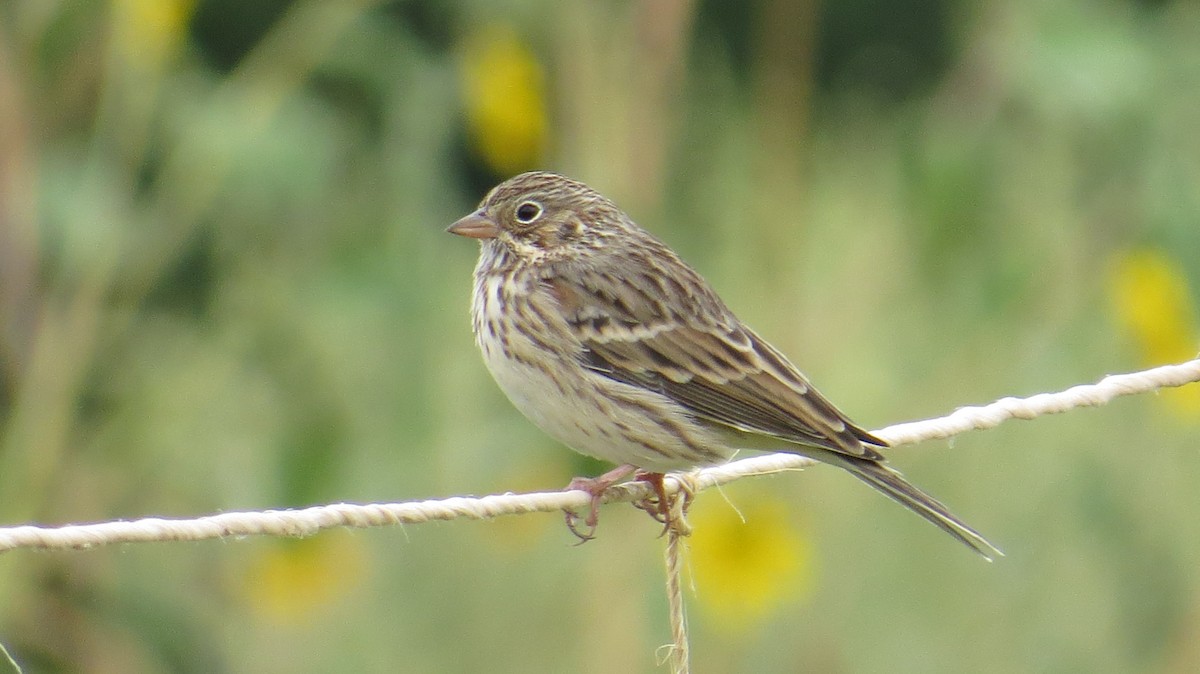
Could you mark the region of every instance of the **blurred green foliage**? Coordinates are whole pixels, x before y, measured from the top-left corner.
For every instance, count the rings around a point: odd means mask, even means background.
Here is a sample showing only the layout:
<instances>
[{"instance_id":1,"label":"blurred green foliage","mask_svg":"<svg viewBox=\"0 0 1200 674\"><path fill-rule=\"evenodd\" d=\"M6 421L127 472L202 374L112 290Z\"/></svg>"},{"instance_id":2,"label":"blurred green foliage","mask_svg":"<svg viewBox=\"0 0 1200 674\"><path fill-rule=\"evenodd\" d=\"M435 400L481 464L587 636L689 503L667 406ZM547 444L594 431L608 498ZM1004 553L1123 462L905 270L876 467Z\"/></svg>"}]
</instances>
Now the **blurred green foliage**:
<instances>
[{"instance_id":1,"label":"blurred green foliage","mask_svg":"<svg viewBox=\"0 0 1200 674\"><path fill-rule=\"evenodd\" d=\"M494 183L523 168L557 169L605 191L704 272L740 315L793 357L833 399L868 427L943 413L959 405L1048 390L1169 359L1189 359L1200 347L1200 40L1200 7L1191 2L716 2L229 0L0 1L0 523L63 522L552 488L599 469L537 433L493 387L473 348L466 314L474 247L442 232ZM834 470L745 482L697 504L691 625L694 669L711 672L1191 672L1200 665L1200 524L1195 493L1200 395L1184 390L976 434L895 453L895 463L1009 553L990 566ZM628 508L606 508L599 541L577 548L554 516L327 534L307 540L142 545L74 553L0 555L0 641L27 672L656 671L654 649L668 640L656 524Z\"/></svg>"}]
</instances>

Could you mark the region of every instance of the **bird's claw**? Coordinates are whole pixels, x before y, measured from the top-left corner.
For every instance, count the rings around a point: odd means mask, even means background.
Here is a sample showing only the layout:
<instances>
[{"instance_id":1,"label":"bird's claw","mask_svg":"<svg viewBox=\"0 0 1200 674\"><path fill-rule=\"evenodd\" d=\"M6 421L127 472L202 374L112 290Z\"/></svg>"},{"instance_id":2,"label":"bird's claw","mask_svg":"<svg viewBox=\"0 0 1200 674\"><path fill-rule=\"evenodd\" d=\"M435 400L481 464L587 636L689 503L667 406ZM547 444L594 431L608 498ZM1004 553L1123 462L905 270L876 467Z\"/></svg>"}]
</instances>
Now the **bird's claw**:
<instances>
[{"instance_id":1,"label":"bird's claw","mask_svg":"<svg viewBox=\"0 0 1200 674\"><path fill-rule=\"evenodd\" d=\"M664 534L669 527L670 523L670 501L665 492L665 487L663 482L664 474L644 472L635 473L635 479L646 483L650 486L653 492L651 496L634 503L636 507L646 512L656 521L664 525Z\"/></svg>"},{"instance_id":2,"label":"bird's claw","mask_svg":"<svg viewBox=\"0 0 1200 674\"><path fill-rule=\"evenodd\" d=\"M565 523L570 532L579 539L578 544L582 544L594 538L598 522L599 508L605 491L635 470L633 466L627 465L622 465L595 478L576 477L571 480L565 491L582 491L590 495L588 514L582 521L586 529L581 530L579 526L580 516L574 510L564 509Z\"/></svg>"},{"instance_id":3,"label":"bird's claw","mask_svg":"<svg viewBox=\"0 0 1200 674\"><path fill-rule=\"evenodd\" d=\"M664 480L665 474L659 473L639 472L634 478L650 485L654 494L634 504L639 508L646 512L656 521L664 525L660 537L673 530L680 535L690 535L690 527L686 520L686 515L695 491L686 476L678 476L679 491L671 497L666 494Z\"/></svg>"},{"instance_id":4,"label":"bird's claw","mask_svg":"<svg viewBox=\"0 0 1200 674\"><path fill-rule=\"evenodd\" d=\"M679 476L680 491L670 497L666 492L663 473L636 471L634 479L649 484L653 494L633 504L638 508L646 512L656 521L663 525L662 536L673 530L680 535L691 533L685 517L695 492L686 476ZM621 466L596 478L574 478L566 488L567 491L579 490L591 495L587 516L582 518L574 509L564 509L565 522L569 531L579 539L579 545L595 538L601 501L606 490L635 470L632 466Z\"/></svg>"},{"instance_id":5,"label":"bird's claw","mask_svg":"<svg viewBox=\"0 0 1200 674\"><path fill-rule=\"evenodd\" d=\"M583 519L583 523L586 529L582 531L579 527L580 517L573 509L564 509L565 522L569 531L579 539L575 545L581 545L595 538L596 526L598 519L596 516L596 508L593 506L588 517Z\"/></svg>"}]
</instances>

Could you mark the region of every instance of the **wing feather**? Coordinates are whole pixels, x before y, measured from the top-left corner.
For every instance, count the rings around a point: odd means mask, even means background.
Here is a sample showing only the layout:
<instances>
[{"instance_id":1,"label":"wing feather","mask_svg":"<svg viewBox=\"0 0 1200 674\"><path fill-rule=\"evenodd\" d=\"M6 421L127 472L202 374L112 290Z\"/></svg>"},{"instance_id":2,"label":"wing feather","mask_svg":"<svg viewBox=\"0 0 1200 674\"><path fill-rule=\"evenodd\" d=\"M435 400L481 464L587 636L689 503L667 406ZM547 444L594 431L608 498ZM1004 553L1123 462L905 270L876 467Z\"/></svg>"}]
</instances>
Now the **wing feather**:
<instances>
[{"instance_id":1,"label":"wing feather","mask_svg":"<svg viewBox=\"0 0 1200 674\"><path fill-rule=\"evenodd\" d=\"M819 447L856 457L874 460L882 458L875 448L887 444L858 427L810 385L806 378L780 353L739 322L708 287L688 267L680 266L687 282L689 302L668 304L660 299L664 291L676 292L646 272L604 282L575 270L568 278L557 276L545 281L576 333L582 347L581 360L593 370L618 381L650 389L670 398L698 417L747 433L766 435L809 446Z\"/></svg>"}]
</instances>

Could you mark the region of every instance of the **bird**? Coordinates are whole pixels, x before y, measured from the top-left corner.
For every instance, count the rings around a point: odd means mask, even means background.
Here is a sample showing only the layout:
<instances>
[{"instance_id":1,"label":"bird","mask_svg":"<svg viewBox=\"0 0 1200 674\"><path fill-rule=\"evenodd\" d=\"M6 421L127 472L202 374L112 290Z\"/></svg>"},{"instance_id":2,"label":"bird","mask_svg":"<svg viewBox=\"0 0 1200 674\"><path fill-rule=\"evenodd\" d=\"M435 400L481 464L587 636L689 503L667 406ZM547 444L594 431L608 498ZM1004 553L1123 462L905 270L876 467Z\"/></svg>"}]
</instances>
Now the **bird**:
<instances>
[{"instance_id":1,"label":"bird","mask_svg":"<svg viewBox=\"0 0 1200 674\"><path fill-rule=\"evenodd\" d=\"M451 233L480 241L480 253L474 270L471 310L473 332L486 367L513 405L545 433L578 452L619 465L598 478L576 478L567 489L582 489L592 496L587 524L595 530L599 500L604 490L632 473L660 482L663 473L722 464L743 450L795 453L842 469L933 524L989 560L1002 553L975 530L884 462L887 442L847 419L786 356L738 319L707 281L663 242L639 226L611 200L581 182L551 172L535 171L516 175L491 189L475 210L446 228Z\"/></svg>"}]
</instances>

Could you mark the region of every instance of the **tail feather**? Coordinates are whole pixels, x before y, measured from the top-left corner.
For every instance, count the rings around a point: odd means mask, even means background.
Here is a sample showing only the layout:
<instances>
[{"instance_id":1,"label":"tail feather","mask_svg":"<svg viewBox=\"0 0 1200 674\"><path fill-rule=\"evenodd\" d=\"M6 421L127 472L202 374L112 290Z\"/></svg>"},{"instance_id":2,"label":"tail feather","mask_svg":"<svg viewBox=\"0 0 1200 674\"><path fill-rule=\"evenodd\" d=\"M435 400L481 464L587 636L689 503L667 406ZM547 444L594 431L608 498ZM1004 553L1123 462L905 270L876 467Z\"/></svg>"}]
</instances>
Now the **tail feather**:
<instances>
[{"instance_id":1,"label":"tail feather","mask_svg":"<svg viewBox=\"0 0 1200 674\"><path fill-rule=\"evenodd\" d=\"M950 512L943 504L904 479L900 473L889 468L879 462L836 454L831 462L846 469L856 477L943 530L990 561L1004 554L975 530Z\"/></svg>"}]
</instances>

